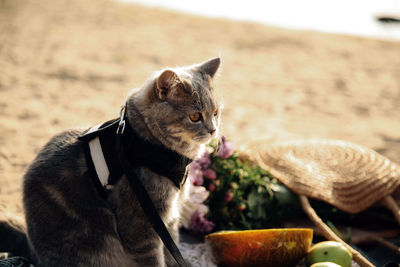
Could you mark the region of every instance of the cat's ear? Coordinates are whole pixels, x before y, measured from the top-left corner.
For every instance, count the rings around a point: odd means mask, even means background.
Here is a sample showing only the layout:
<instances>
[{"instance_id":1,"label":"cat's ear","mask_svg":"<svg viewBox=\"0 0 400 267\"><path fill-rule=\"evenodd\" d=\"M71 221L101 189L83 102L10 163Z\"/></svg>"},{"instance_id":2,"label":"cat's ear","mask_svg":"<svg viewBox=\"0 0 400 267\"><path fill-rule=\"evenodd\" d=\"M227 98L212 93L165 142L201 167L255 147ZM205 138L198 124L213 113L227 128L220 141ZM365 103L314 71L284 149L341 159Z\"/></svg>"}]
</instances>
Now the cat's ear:
<instances>
[{"instance_id":1,"label":"cat's ear","mask_svg":"<svg viewBox=\"0 0 400 267\"><path fill-rule=\"evenodd\" d=\"M174 71L166 69L168 70L164 70L161 74L157 79L156 84L156 93L159 99L164 100L171 99L176 99L184 95L185 93L184 89L184 85L177 74Z\"/></svg>"},{"instance_id":2,"label":"cat's ear","mask_svg":"<svg viewBox=\"0 0 400 267\"><path fill-rule=\"evenodd\" d=\"M199 71L212 77L214 77L220 65L220 58L216 58L209 60L201 64L200 65L198 68Z\"/></svg>"}]
</instances>

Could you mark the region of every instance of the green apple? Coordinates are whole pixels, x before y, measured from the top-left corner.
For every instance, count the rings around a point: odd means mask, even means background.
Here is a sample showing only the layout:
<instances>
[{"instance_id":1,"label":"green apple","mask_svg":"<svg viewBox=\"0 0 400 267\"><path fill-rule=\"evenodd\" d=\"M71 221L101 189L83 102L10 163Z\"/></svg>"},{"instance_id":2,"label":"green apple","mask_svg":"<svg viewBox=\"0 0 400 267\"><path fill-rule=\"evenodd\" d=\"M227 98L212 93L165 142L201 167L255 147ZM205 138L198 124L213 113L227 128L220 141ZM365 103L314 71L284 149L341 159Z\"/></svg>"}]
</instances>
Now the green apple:
<instances>
[{"instance_id":1,"label":"green apple","mask_svg":"<svg viewBox=\"0 0 400 267\"><path fill-rule=\"evenodd\" d=\"M308 266L309 266L315 263L322 262L328 262L335 263L343 267L351 267L352 260L352 256L351 254L344 245L338 242L332 241L325 241L316 244L313 246L311 248L308 252L306 260Z\"/></svg>"},{"instance_id":2,"label":"green apple","mask_svg":"<svg viewBox=\"0 0 400 267\"><path fill-rule=\"evenodd\" d=\"M341 267L341 266L335 263L329 262L317 262L319 263L315 263L310 266L311 267Z\"/></svg>"}]
</instances>

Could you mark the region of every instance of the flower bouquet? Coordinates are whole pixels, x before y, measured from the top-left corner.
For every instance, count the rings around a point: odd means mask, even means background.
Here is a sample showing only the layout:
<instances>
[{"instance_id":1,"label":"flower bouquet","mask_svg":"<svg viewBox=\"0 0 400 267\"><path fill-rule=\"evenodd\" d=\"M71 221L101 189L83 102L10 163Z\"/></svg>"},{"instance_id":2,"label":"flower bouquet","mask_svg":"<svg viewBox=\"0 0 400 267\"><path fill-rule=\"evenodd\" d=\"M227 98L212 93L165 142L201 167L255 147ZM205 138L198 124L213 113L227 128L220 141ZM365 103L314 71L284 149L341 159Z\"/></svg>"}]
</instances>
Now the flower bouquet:
<instances>
[{"instance_id":1,"label":"flower bouquet","mask_svg":"<svg viewBox=\"0 0 400 267\"><path fill-rule=\"evenodd\" d=\"M232 143L223 135L219 143L215 141L208 145L207 150L200 159L193 162L189 167L189 178L191 185L189 192L188 203L184 206L183 217L183 226L194 233L203 234L218 230L234 230L259 229L280 226L283 221L298 215L301 211L297 197L283 185L266 171L249 161L243 158L235 151Z\"/></svg>"}]
</instances>

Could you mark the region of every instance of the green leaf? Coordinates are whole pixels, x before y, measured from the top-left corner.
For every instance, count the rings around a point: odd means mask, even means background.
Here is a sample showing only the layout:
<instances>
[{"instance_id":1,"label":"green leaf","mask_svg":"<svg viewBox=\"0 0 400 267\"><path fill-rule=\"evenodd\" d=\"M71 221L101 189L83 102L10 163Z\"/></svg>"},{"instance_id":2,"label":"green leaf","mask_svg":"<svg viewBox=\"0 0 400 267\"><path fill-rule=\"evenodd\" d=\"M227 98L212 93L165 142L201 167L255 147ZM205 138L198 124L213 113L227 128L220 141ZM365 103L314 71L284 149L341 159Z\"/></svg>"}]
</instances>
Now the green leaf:
<instances>
[{"instance_id":1,"label":"green leaf","mask_svg":"<svg viewBox=\"0 0 400 267\"><path fill-rule=\"evenodd\" d=\"M260 201L259 202L260 195L258 194L256 190L252 190L250 194L249 193L247 202L248 206L251 210L258 205Z\"/></svg>"}]
</instances>

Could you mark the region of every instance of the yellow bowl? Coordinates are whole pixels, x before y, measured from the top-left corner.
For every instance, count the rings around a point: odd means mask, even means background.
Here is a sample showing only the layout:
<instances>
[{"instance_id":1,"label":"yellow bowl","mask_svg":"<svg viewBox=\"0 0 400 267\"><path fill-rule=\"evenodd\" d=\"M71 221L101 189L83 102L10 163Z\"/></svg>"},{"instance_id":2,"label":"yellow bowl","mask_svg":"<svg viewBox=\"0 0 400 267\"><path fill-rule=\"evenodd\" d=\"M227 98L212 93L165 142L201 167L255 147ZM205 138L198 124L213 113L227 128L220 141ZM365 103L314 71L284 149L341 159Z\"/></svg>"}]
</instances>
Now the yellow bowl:
<instances>
[{"instance_id":1,"label":"yellow bowl","mask_svg":"<svg viewBox=\"0 0 400 267\"><path fill-rule=\"evenodd\" d=\"M301 228L285 228L281 229L268 229L256 230L234 231L222 231L210 234L206 236L206 242L210 249L212 254L213 260L218 266L247 267L265 266L274 267L293 266L306 255L309 248L310 248L313 236L313 230Z\"/></svg>"}]
</instances>

